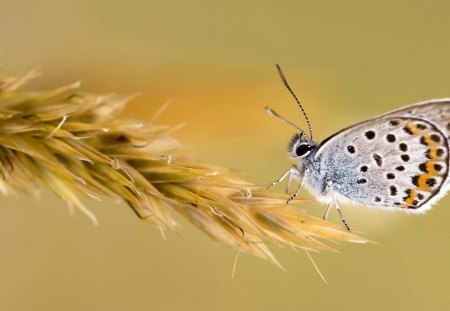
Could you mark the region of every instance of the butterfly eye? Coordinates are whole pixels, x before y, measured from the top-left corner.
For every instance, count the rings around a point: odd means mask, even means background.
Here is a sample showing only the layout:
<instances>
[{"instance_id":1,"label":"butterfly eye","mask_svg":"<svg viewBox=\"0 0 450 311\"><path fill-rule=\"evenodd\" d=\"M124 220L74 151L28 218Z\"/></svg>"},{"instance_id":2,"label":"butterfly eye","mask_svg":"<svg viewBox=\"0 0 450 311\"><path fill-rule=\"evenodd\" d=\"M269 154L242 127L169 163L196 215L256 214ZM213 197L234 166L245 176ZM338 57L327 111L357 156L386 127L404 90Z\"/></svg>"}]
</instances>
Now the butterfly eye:
<instances>
[{"instance_id":1,"label":"butterfly eye","mask_svg":"<svg viewBox=\"0 0 450 311\"><path fill-rule=\"evenodd\" d=\"M307 155L312 150L312 146L311 146L308 144L301 144L297 146L295 152L297 156L301 157Z\"/></svg>"}]
</instances>

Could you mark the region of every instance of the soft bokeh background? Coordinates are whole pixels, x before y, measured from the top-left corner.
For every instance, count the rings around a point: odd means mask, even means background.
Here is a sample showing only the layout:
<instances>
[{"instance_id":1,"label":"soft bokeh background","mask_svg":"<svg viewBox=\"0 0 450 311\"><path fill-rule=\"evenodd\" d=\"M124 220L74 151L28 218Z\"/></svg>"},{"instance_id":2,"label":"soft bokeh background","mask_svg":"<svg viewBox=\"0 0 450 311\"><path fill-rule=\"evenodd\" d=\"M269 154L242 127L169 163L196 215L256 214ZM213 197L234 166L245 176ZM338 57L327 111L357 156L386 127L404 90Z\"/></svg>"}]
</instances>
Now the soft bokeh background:
<instances>
[{"instance_id":1,"label":"soft bokeh background","mask_svg":"<svg viewBox=\"0 0 450 311\"><path fill-rule=\"evenodd\" d=\"M450 96L450 3L446 1L150 1L91 0L71 1L23 1L1 0L0 5L0 40L2 71L19 73L38 66L46 75L30 84L32 88L48 88L82 79L84 90L142 94L128 106L127 115L151 118L157 109L170 99L173 105L157 120L174 126L186 121L189 125L173 134L186 144L188 155L244 172L257 183L268 184L290 165L284 148L294 130L264 114L264 106L269 104L297 123L303 124L300 112L279 80L273 64L280 63L312 120L316 137L322 139L347 125L415 101ZM343 211L351 226L381 245L339 245L340 254L322 253L312 255L330 284L324 284L303 252L296 253L290 249L273 249L288 272L245 254L239 258L235 279L230 278L236 251L220 247L183 221L180 235L170 234L164 241L155 227L139 220L124 204L88 202L102 223L97 229L79 212L72 218L62 201L50 193L45 193L38 203L27 194L1 199L0 218L0 310L331 310L443 310L450 304L450 201L446 198L426 216L413 216L344 207ZM307 206L309 214L321 215L324 207Z\"/></svg>"}]
</instances>

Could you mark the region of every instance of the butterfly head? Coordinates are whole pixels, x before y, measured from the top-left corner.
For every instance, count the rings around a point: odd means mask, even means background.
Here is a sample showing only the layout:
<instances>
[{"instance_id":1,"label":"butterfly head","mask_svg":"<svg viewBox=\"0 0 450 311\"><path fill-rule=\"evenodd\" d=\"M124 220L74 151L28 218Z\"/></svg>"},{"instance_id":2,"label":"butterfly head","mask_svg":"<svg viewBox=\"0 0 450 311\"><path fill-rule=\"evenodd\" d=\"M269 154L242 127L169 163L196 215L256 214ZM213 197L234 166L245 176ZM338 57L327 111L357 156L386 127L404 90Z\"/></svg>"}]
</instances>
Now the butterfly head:
<instances>
[{"instance_id":1,"label":"butterfly head","mask_svg":"<svg viewBox=\"0 0 450 311\"><path fill-rule=\"evenodd\" d=\"M289 144L288 149L288 153L291 158L295 160L307 158L316 148L317 147L316 143L310 140L303 132L294 135Z\"/></svg>"},{"instance_id":2,"label":"butterfly head","mask_svg":"<svg viewBox=\"0 0 450 311\"><path fill-rule=\"evenodd\" d=\"M266 111L271 115L284 122L290 125L298 130L298 133L294 135L290 142L288 146L288 152L290 157L295 160L306 158L316 147L317 145L311 138L306 135L302 129L293 123L282 117L270 108L270 107L266 107Z\"/></svg>"}]
</instances>

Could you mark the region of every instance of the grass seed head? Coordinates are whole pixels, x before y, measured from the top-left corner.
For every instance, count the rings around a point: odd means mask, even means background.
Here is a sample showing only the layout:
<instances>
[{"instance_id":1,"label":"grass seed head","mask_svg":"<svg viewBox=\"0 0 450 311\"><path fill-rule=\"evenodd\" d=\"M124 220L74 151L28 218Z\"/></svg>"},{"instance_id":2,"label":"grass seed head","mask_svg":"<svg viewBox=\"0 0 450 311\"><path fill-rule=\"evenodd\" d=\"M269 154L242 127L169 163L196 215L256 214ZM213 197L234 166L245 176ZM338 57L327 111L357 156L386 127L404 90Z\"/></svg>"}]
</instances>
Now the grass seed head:
<instances>
[{"instance_id":1,"label":"grass seed head","mask_svg":"<svg viewBox=\"0 0 450 311\"><path fill-rule=\"evenodd\" d=\"M120 113L131 98L115 94L99 95L77 91L78 83L50 90L34 92L22 92L18 89L28 80L38 75L33 71L21 76L0 78L0 191L5 194L15 190L33 192L44 187L50 188L70 205L76 207L97 223L95 216L82 202L78 196L99 197L110 197L125 201L139 217L155 224L163 230L176 228L175 214L179 214L220 244L228 245L278 264L267 244L290 245L310 250L332 250L323 241L367 242L366 240L347 232L339 226L306 214L292 205L286 205L286 196L265 190L238 174L221 167L197 162L178 156L182 145L168 134L172 128L147 121L120 117ZM297 199L297 204L307 204Z\"/></svg>"}]
</instances>

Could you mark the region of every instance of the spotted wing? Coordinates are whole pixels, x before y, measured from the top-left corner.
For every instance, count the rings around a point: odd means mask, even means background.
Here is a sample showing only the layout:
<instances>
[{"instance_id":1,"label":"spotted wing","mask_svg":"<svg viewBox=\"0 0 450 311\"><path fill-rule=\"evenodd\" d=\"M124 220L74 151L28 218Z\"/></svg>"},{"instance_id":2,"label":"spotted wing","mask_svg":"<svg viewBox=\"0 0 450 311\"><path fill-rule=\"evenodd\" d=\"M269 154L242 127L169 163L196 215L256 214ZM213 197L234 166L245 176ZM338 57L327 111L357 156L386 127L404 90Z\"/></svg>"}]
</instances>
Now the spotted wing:
<instances>
[{"instance_id":1,"label":"spotted wing","mask_svg":"<svg viewBox=\"0 0 450 311\"><path fill-rule=\"evenodd\" d=\"M449 168L449 154L448 141L450 129L450 99L443 99L420 103L397 110L347 128L327 139L321 144L315 157L323 173L331 178L333 191L348 199L365 205L376 206L384 208L403 208L413 212L422 212L430 208L449 188L448 172Z\"/></svg>"}]
</instances>

